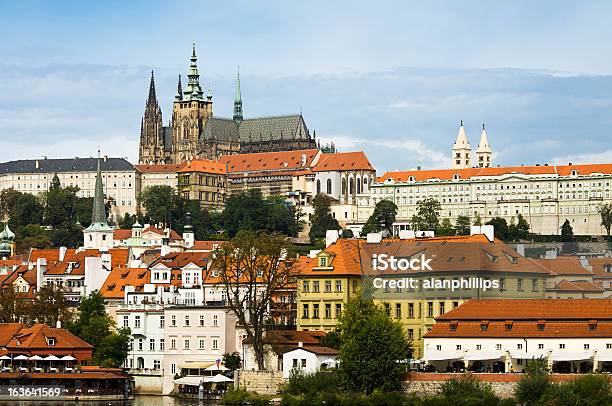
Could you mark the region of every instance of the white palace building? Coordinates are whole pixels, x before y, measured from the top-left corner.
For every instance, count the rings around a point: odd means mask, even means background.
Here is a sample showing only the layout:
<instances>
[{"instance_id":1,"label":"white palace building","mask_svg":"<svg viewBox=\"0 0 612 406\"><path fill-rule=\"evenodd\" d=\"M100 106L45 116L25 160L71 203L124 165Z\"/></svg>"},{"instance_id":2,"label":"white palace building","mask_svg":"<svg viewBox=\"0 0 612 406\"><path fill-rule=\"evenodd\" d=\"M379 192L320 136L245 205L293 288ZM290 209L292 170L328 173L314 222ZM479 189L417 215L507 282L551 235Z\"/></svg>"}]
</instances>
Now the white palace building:
<instances>
[{"instance_id":1,"label":"white palace building","mask_svg":"<svg viewBox=\"0 0 612 406\"><path fill-rule=\"evenodd\" d=\"M358 223L364 224L372 213L376 203L383 199L392 200L398 207L396 228L409 228L410 219L416 214L417 202L426 198L434 198L440 202L442 209L440 215L442 219L449 218L453 224L459 215L470 216L473 221L478 215L483 224L496 216L505 218L509 225L520 213L530 225L530 231L539 234L558 235L566 218L570 223L576 235L605 235L598 209L602 204L611 203L612 164L562 165L543 165L508 167L493 167L491 149L484 126L476 154L476 165L472 165L471 150L462 124L452 150L452 169L428 170L415 170L386 172L370 185L369 193L360 195L357 200Z\"/></svg>"}]
</instances>

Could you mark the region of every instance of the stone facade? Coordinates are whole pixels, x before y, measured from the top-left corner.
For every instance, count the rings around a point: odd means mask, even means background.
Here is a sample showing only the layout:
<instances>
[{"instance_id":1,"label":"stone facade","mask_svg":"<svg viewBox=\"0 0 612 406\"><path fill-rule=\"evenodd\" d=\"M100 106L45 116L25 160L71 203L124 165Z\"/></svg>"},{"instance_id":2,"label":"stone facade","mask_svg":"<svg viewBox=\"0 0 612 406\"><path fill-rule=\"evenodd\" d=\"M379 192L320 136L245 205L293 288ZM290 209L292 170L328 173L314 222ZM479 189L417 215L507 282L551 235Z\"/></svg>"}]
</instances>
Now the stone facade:
<instances>
[{"instance_id":1,"label":"stone facade","mask_svg":"<svg viewBox=\"0 0 612 406\"><path fill-rule=\"evenodd\" d=\"M282 386L285 382L282 371L252 371L242 370L240 371L236 371L235 383L235 387L239 387L251 392L255 392L259 394L270 395L280 394Z\"/></svg>"}]
</instances>

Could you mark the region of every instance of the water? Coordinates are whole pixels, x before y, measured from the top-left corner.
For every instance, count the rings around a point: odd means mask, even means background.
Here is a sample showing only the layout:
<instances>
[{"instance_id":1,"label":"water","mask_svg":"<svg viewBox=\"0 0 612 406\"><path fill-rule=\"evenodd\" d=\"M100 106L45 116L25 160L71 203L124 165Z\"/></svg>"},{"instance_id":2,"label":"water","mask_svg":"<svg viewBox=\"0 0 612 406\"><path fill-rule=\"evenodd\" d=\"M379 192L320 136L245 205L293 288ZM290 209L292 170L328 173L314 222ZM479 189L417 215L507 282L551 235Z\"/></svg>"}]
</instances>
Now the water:
<instances>
[{"instance_id":1,"label":"water","mask_svg":"<svg viewBox=\"0 0 612 406\"><path fill-rule=\"evenodd\" d=\"M162 406L198 406L219 405L219 403L211 402L202 402L195 399L182 399L166 396L158 396L136 395L134 400L126 402L90 401L64 401L66 402L57 401L0 401L0 406L58 406L62 405L75 406Z\"/></svg>"}]
</instances>

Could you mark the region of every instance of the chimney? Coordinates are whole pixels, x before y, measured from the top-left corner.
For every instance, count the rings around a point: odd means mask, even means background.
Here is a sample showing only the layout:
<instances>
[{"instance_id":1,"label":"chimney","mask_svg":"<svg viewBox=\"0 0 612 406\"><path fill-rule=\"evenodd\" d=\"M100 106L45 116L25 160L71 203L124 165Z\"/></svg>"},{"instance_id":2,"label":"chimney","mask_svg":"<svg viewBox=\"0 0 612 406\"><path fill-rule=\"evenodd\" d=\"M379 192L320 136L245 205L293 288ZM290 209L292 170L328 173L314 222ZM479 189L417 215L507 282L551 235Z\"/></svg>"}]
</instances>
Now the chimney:
<instances>
[{"instance_id":1,"label":"chimney","mask_svg":"<svg viewBox=\"0 0 612 406\"><path fill-rule=\"evenodd\" d=\"M104 162L107 162L108 158L108 156L106 155L104 155Z\"/></svg>"},{"instance_id":2,"label":"chimney","mask_svg":"<svg viewBox=\"0 0 612 406\"><path fill-rule=\"evenodd\" d=\"M59 249L59 261L63 261L65 257L65 255L67 251L67 247L63 246L62 245Z\"/></svg>"},{"instance_id":3,"label":"chimney","mask_svg":"<svg viewBox=\"0 0 612 406\"><path fill-rule=\"evenodd\" d=\"M61 329L62 327L62 325L61 320L58 319L56 323L56 327L57 329Z\"/></svg>"},{"instance_id":4,"label":"chimney","mask_svg":"<svg viewBox=\"0 0 612 406\"><path fill-rule=\"evenodd\" d=\"M372 243L377 244L381 242L382 240L382 233L378 232L380 233L368 233L366 237L366 240L368 244Z\"/></svg>"},{"instance_id":5,"label":"chimney","mask_svg":"<svg viewBox=\"0 0 612 406\"><path fill-rule=\"evenodd\" d=\"M36 169L39 169L40 167L40 163L38 159L37 161L36 159L35 164Z\"/></svg>"},{"instance_id":6,"label":"chimney","mask_svg":"<svg viewBox=\"0 0 612 406\"><path fill-rule=\"evenodd\" d=\"M337 241L339 237L339 230L327 230L326 233L326 247L328 247Z\"/></svg>"},{"instance_id":7,"label":"chimney","mask_svg":"<svg viewBox=\"0 0 612 406\"><path fill-rule=\"evenodd\" d=\"M306 159L306 155L307 154L303 153L301 155L301 166L306 166L306 161L307 157Z\"/></svg>"},{"instance_id":8,"label":"chimney","mask_svg":"<svg viewBox=\"0 0 612 406\"><path fill-rule=\"evenodd\" d=\"M298 342L298 346L299 348L303 348L303 342L299 341L301 342Z\"/></svg>"}]
</instances>

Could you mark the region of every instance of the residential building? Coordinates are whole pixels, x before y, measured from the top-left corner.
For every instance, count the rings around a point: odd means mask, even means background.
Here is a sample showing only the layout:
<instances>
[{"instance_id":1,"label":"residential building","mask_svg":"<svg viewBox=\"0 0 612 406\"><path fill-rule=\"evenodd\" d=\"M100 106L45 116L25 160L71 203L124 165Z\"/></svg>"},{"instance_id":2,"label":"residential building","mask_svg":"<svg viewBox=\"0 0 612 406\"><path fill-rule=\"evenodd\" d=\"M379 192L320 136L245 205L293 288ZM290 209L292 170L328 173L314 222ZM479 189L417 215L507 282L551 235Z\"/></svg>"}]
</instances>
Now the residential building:
<instances>
[{"instance_id":1,"label":"residential building","mask_svg":"<svg viewBox=\"0 0 612 406\"><path fill-rule=\"evenodd\" d=\"M175 190L178 190L178 172L182 167L184 163L179 163L175 164L139 164L134 166L140 175L141 188L140 191L144 191L148 188L154 186L167 186L171 187Z\"/></svg>"},{"instance_id":2,"label":"residential building","mask_svg":"<svg viewBox=\"0 0 612 406\"><path fill-rule=\"evenodd\" d=\"M222 210L225 204L227 179L226 178L226 166L216 161L200 159L199 160L187 161L178 171L178 191L180 195L186 199L199 201L202 208L209 210Z\"/></svg>"},{"instance_id":3,"label":"residential building","mask_svg":"<svg viewBox=\"0 0 612 406\"><path fill-rule=\"evenodd\" d=\"M359 196L357 221L362 224L367 221L377 202L386 199L394 202L398 207L396 223L409 229L411 219L417 212L418 201L431 197L441 203L440 220L447 218L454 222L458 216L478 217L483 224L495 217L502 217L509 223L518 221L518 214L522 215L530 226L530 231L538 234L559 235L563 223L568 219L575 235L605 235L598 210L602 204L611 203L612 164L560 165L466 168L431 170L414 170L384 173L371 185L367 196Z\"/></svg>"},{"instance_id":4,"label":"residential building","mask_svg":"<svg viewBox=\"0 0 612 406\"><path fill-rule=\"evenodd\" d=\"M425 351L422 359L440 371L468 369L479 371L506 372L521 372L533 358L545 358L552 371L568 373L612 370L612 299L519 299L513 300L471 300L437 318L437 322L425 336Z\"/></svg>"},{"instance_id":5,"label":"residential building","mask_svg":"<svg viewBox=\"0 0 612 406\"><path fill-rule=\"evenodd\" d=\"M38 195L49 190L53 177L57 175L62 187L74 186L79 188L76 196L83 197L94 197L96 185L96 172L98 163L96 158L75 158L68 159L50 159L46 158L26 160L20 160L0 163L0 190L12 188L23 193ZM118 222L126 213L135 214L137 205L136 198L140 188L140 177L133 165L123 158L111 158L104 156L99 163L103 173L102 180L106 198L112 201L111 208L108 214L111 222Z\"/></svg>"},{"instance_id":6,"label":"residential building","mask_svg":"<svg viewBox=\"0 0 612 406\"><path fill-rule=\"evenodd\" d=\"M287 351L283 355L283 378L288 379L291 375L292 371L299 371L305 374L311 374L323 369L336 366L336 358L338 354L338 350L323 346L304 346L303 343L299 343L298 347Z\"/></svg>"},{"instance_id":7,"label":"residential building","mask_svg":"<svg viewBox=\"0 0 612 406\"><path fill-rule=\"evenodd\" d=\"M323 331L310 331L288 330L280 329L282 330L270 330L265 333L265 346L264 365L266 370L283 371L283 354L288 351L297 348L300 344L310 347L315 347L320 346L320 339L326 335ZM242 348L241 356L244 370L257 370L258 367L252 345L250 340L244 334L244 338L239 336L239 344Z\"/></svg>"}]
</instances>

